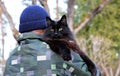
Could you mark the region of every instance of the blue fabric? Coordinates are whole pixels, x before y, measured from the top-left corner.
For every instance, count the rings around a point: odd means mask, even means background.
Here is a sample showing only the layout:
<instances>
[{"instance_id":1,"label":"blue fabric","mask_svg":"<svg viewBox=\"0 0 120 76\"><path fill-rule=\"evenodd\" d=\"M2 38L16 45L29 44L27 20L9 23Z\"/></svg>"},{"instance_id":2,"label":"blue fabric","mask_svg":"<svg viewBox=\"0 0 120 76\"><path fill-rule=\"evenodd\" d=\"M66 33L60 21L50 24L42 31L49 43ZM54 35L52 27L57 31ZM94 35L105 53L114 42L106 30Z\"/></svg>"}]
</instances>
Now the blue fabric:
<instances>
[{"instance_id":1,"label":"blue fabric","mask_svg":"<svg viewBox=\"0 0 120 76\"><path fill-rule=\"evenodd\" d=\"M33 30L44 29L47 27L46 18L47 17L49 17L48 13L46 11L43 7L36 5L32 5L30 6L29 6L23 10L22 15L21 13L20 19L19 32L21 33L28 32Z\"/></svg>"}]
</instances>

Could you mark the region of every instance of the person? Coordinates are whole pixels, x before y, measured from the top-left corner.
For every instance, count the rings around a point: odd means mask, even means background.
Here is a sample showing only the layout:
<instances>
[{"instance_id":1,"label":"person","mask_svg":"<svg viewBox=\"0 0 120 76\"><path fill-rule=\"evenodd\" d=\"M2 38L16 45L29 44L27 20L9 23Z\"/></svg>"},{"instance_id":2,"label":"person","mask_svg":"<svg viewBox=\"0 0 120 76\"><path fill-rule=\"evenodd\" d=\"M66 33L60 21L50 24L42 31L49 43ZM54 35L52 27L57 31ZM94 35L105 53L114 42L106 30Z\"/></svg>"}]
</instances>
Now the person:
<instances>
[{"instance_id":1,"label":"person","mask_svg":"<svg viewBox=\"0 0 120 76\"><path fill-rule=\"evenodd\" d=\"M84 61L83 61L79 55L72 51L72 56L73 60L68 62L63 60L63 59L52 51L46 43L41 40L42 34L43 36L44 31L47 27L46 21L46 17L50 17L44 8L40 6L36 5L31 5L24 9L20 17L20 19L19 32L21 33L18 38L17 40L19 44L11 53L8 59L7 60L5 69L4 74L4 76L91 76L91 74L88 70L87 66Z\"/></svg>"}]
</instances>

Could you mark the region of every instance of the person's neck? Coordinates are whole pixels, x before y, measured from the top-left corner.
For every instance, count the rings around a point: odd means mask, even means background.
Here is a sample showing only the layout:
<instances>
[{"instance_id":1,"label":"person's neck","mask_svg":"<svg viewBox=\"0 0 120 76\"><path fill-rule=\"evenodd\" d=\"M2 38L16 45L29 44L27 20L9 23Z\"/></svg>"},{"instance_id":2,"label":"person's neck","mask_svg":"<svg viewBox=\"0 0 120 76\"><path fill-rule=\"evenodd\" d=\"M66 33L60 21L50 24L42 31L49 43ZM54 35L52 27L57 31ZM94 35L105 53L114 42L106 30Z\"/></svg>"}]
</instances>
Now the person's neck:
<instances>
[{"instance_id":1,"label":"person's neck","mask_svg":"<svg viewBox=\"0 0 120 76\"><path fill-rule=\"evenodd\" d=\"M44 30L33 30L35 31L31 31L37 34L42 35L44 32Z\"/></svg>"}]
</instances>

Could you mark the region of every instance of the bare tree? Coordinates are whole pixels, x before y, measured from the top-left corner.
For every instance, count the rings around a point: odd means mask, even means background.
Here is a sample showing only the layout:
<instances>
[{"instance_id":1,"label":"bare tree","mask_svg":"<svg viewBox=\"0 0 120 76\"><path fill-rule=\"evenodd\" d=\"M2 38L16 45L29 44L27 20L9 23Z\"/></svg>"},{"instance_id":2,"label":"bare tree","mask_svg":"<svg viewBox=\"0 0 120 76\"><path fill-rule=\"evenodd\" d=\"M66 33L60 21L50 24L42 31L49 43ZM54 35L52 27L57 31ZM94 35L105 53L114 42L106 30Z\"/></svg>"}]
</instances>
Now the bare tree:
<instances>
[{"instance_id":1,"label":"bare tree","mask_svg":"<svg viewBox=\"0 0 120 76\"><path fill-rule=\"evenodd\" d=\"M15 23L14 25L12 18L8 12L4 4L5 3L1 1L3 0L0 0L0 6L2 10L2 12L6 17L7 18L11 29L13 34L13 37L16 39L17 38L19 33L15 27Z\"/></svg>"},{"instance_id":2,"label":"bare tree","mask_svg":"<svg viewBox=\"0 0 120 76\"><path fill-rule=\"evenodd\" d=\"M120 58L119 56L118 65L118 66L116 70L115 76L120 76Z\"/></svg>"},{"instance_id":3,"label":"bare tree","mask_svg":"<svg viewBox=\"0 0 120 76\"><path fill-rule=\"evenodd\" d=\"M2 45L1 50L3 60L4 58L4 27L2 21L2 11L0 7L0 22L1 34L1 39Z\"/></svg>"},{"instance_id":4,"label":"bare tree","mask_svg":"<svg viewBox=\"0 0 120 76\"><path fill-rule=\"evenodd\" d=\"M73 30L73 23L74 19L73 21L74 17L74 8L75 0L68 0L68 4L67 13L68 24L71 30L72 32Z\"/></svg>"},{"instance_id":5,"label":"bare tree","mask_svg":"<svg viewBox=\"0 0 120 76\"><path fill-rule=\"evenodd\" d=\"M32 4L34 5L37 4L37 0L32 0Z\"/></svg>"},{"instance_id":6,"label":"bare tree","mask_svg":"<svg viewBox=\"0 0 120 76\"><path fill-rule=\"evenodd\" d=\"M50 14L49 9L47 2L47 0L39 0L40 4L46 9L49 14Z\"/></svg>"},{"instance_id":7,"label":"bare tree","mask_svg":"<svg viewBox=\"0 0 120 76\"><path fill-rule=\"evenodd\" d=\"M1 40L2 42L2 50L1 48L2 53L2 57L4 60L4 36L5 36L3 23L2 22L2 17L0 15L0 22L1 28L1 32L2 36L1 34L2 38Z\"/></svg>"},{"instance_id":8,"label":"bare tree","mask_svg":"<svg viewBox=\"0 0 120 76\"><path fill-rule=\"evenodd\" d=\"M0 58L3 58L1 59L0 60L0 66L1 64L0 69L1 67L3 72L4 70L4 66L5 62L4 55L4 37L5 35L4 28L2 20L2 10L0 6L0 22L1 34L1 38L2 46L0 52Z\"/></svg>"},{"instance_id":9,"label":"bare tree","mask_svg":"<svg viewBox=\"0 0 120 76\"><path fill-rule=\"evenodd\" d=\"M60 19L59 18L59 9L58 4L58 0L56 0L56 20Z\"/></svg>"}]
</instances>

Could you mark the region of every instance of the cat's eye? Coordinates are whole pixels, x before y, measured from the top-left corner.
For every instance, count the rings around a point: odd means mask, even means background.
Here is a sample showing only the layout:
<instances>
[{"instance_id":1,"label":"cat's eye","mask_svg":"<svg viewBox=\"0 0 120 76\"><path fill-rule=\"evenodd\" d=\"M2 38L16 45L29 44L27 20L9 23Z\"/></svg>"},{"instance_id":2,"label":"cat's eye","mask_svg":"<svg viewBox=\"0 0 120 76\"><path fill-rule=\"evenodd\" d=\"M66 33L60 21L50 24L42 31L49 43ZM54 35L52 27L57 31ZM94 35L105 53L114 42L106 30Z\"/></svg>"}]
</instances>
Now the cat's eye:
<instances>
[{"instance_id":1,"label":"cat's eye","mask_svg":"<svg viewBox=\"0 0 120 76\"><path fill-rule=\"evenodd\" d=\"M55 30L53 29L49 30L53 32Z\"/></svg>"},{"instance_id":2,"label":"cat's eye","mask_svg":"<svg viewBox=\"0 0 120 76\"><path fill-rule=\"evenodd\" d=\"M60 28L59 27L59 31L62 31L64 29Z\"/></svg>"}]
</instances>

